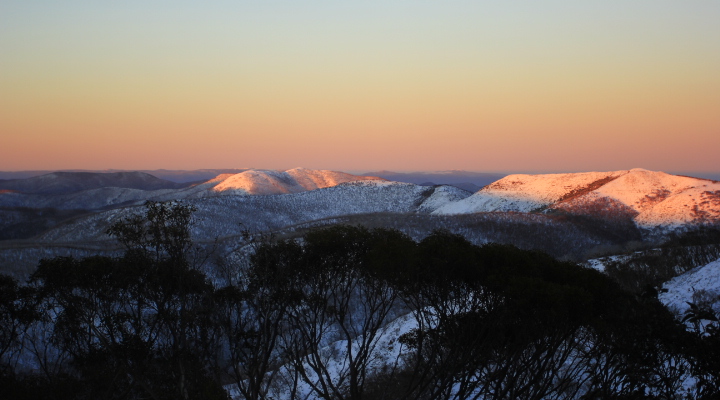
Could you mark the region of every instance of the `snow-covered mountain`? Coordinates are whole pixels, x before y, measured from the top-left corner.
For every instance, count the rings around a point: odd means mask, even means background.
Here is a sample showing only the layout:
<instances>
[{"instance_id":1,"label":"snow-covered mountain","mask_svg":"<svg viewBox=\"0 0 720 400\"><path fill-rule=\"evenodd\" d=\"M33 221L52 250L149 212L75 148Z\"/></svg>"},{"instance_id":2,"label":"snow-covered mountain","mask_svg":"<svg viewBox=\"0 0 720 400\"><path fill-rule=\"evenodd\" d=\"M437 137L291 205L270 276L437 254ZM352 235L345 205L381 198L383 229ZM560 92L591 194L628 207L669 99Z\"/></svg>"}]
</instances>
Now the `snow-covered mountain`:
<instances>
[{"instance_id":1,"label":"snow-covered mountain","mask_svg":"<svg viewBox=\"0 0 720 400\"><path fill-rule=\"evenodd\" d=\"M18 207L72 209L96 209L141 204L148 200L163 201L223 195L261 195L295 193L330 187L349 182L368 180L383 180L377 177L357 176L341 172L297 168L286 171L256 170L248 170L235 174L222 174L205 182L189 186L159 179L143 172L119 173L59 172L31 178L8 181L0 181L0 189L0 207Z\"/></svg>"},{"instance_id":2,"label":"snow-covered mountain","mask_svg":"<svg viewBox=\"0 0 720 400\"><path fill-rule=\"evenodd\" d=\"M212 191L224 194L241 194L262 195L296 193L335 186L342 183L366 180L385 180L377 177L353 175L341 172L325 170L313 170L302 168L295 168L284 172L269 170L250 170L228 176L213 187Z\"/></svg>"},{"instance_id":3,"label":"snow-covered mountain","mask_svg":"<svg viewBox=\"0 0 720 400\"><path fill-rule=\"evenodd\" d=\"M447 188L437 191L434 200L416 211L446 215L501 211L559 213L587 215L609 219L631 219L642 228L671 227L720 222L720 182L638 169L620 171L533 175L510 175L489 185L466 198L458 192ZM0 181L0 207L17 207L95 210L143 204L146 200L161 201L202 198L219 196L292 194L332 187L350 182L388 182L381 178L355 175L333 171L296 168L287 171L249 170L234 174L223 174L205 182L188 186L162 180L144 173L97 173L61 172L20 180ZM441 197L444 192L450 197Z\"/></svg>"},{"instance_id":4,"label":"snow-covered mountain","mask_svg":"<svg viewBox=\"0 0 720 400\"><path fill-rule=\"evenodd\" d=\"M337 223L368 224L399 229L420 240L433 229L446 229L464 236L476 243L491 241L544 250L557 257L582 260L597 254L609 254L608 249L621 249L630 241L641 241L657 232L662 236L663 230L646 230L637 228L684 227L720 221L720 182L636 169L624 171L537 175L512 175L499 180L473 194L451 186L424 186L330 171L297 168L286 171L248 170L233 174L223 174L207 181L179 189L167 188L148 190L129 187L104 187L63 194L29 194L10 191L0 192L0 237L4 239L27 239L22 248L56 246L84 246L90 243L107 241L106 228L118 219L139 211L136 207L148 200L163 201L183 200L197 208L194 238L201 241L232 237L243 229L259 232L291 232L311 226ZM0 264L13 264L25 257L28 264L36 263L35 256L24 257L25 250L13 248L5 263L0 253ZM566 214L589 215L596 218L567 218Z\"/></svg>"},{"instance_id":5,"label":"snow-covered mountain","mask_svg":"<svg viewBox=\"0 0 720 400\"><path fill-rule=\"evenodd\" d=\"M572 214L591 215L609 218L632 218L638 226L646 228L659 227L675 227L686 224L717 223L720 219L720 182L639 169L621 171L533 175L510 175L487 186L466 199L444 205L436 210L435 214L460 214L497 211L534 212L564 212Z\"/></svg>"},{"instance_id":6,"label":"snow-covered mountain","mask_svg":"<svg viewBox=\"0 0 720 400\"><path fill-rule=\"evenodd\" d=\"M242 227L258 232L275 230L302 223L328 218L360 214L387 213L429 213L445 203L458 200L471 194L454 187L426 187L412 184L377 180L366 180L349 182L330 187L297 193L274 195L225 195L189 197L185 201L196 208L194 237L199 240L204 240L238 234ZM108 239L105 230L114 222L139 210L129 207L92 214L44 232L37 240L43 242L91 242Z\"/></svg>"}]
</instances>

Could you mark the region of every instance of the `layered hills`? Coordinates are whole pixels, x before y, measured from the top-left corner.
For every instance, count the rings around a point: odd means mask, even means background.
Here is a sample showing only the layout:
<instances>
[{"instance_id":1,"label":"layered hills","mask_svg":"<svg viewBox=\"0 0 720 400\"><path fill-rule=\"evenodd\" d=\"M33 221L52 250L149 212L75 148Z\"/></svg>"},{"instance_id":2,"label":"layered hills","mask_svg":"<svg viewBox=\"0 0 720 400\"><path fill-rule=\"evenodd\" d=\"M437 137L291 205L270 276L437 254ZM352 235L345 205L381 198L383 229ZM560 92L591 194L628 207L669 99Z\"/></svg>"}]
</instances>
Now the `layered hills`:
<instances>
[{"instance_id":1,"label":"layered hills","mask_svg":"<svg viewBox=\"0 0 720 400\"><path fill-rule=\"evenodd\" d=\"M535 175L513 174L498 180L471 194L462 190L445 186L429 191L416 184L393 182L378 177L354 175L335 171L297 168L285 171L263 170L252 169L233 174L223 174L201 183L183 184L167 181L142 172L93 173L85 172L58 172L25 179L0 180L0 207L71 210L100 210L141 204L148 200L160 201L207 198L221 196L259 196L296 194L346 185L355 182L366 182L365 189L352 191L357 197L377 186L388 186L384 191L401 190L407 185L418 193L433 193L432 199L420 198L413 200L415 211L440 215L457 215L492 212L508 212L581 215L614 220L632 220L639 228L676 227L691 224L706 224L720 222L720 182L639 169L617 171ZM405 212L411 208L399 207Z\"/></svg>"},{"instance_id":2,"label":"layered hills","mask_svg":"<svg viewBox=\"0 0 720 400\"><path fill-rule=\"evenodd\" d=\"M581 260L614 249L622 249L630 242L642 242L667 233L720 222L720 182L639 169L617 171L534 175L508 175L473 193L448 185L426 186L334 171L297 168L286 171L260 170L254 169L219 175L203 182L184 185L166 181L144 173L56 173L25 179L0 181L0 244L8 251L0 250L0 265L35 265L38 258L65 254L57 248L83 249L90 243L105 242L109 239L105 233L110 224L139 211L138 207L147 201L184 201L197 209L194 235L196 240L212 241L236 236L240 230L289 234L298 229L337 223L362 224L400 229L419 240L435 229L446 229L479 244L490 242L509 243L528 249L540 249L555 256Z\"/></svg>"},{"instance_id":3,"label":"layered hills","mask_svg":"<svg viewBox=\"0 0 720 400\"><path fill-rule=\"evenodd\" d=\"M145 190L178 189L187 186L187 184L181 184L158 178L147 173L134 171L130 172L99 173L93 172L55 172L23 179L0 180L0 190L13 191L28 194L40 194L53 195L73 193L87 190L111 187Z\"/></svg>"},{"instance_id":4,"label":"layered hills","mask_svg":"<svg viewBox=\"0 0 720 400\"><path fill-rule=\"evenodd\" d=\"M95 210L140 204L148 200L163 201L223 195L267 195L296 193L339 185L347 182L373 180L384 180L376 177L360 176L333 171L297 168L286 171L260 170L247 170L234 174L222 174L203 182L191 184L170 182L142 172L95 173L87 172L59 172L23 179L0 181L0 207L17 207Z\"/></svg>"},{"instance_id":5,"label":"layered hills","mask_svg":"<svg viewBox=\"0 0 720 400\"><path fill-rule=\"evenodd\" d=\"M97 176L84 173L69 175L79 181L72 192L70 184L52 194L39 183L49 181L49 187L56 187L59 177L55 175L26 179L25 185L16 182L14 187L35 188L35 193L26 193L9 190L0 193L0 239L25 239L47 231L38 240L82 242L89 238L103 238L109 219L135 211L131 209L148 201L166 201L183 200L191 203L197 208L203 237L215 237L237 232L239 224L258 230L281 228L285 226L324 218L365 213L428 213L447 203L469 196L470 192L448 186L426 187L408 183L392 182L376 177L359 176L333 171L297 168L286 171L248 170L235 174L223 174L207 181L176 189L132 186L115 179L122 175L112 174L102 177L109 187L96 187ZM64 218L76 218L79 214L86 217L66 222L54 229ZM90 182L82 182L80 178L87 178ZM85 225L100 218L89 227ZM147 174L137 173L142 178Z\"/></svg>"},{"instance_id":6,"label":"layered hills","mask_svg":"<svg viewBox=\"0 0 720 400\"><path fill-rule=\"evenodd\" d=\"M81 174L56 173L24 180L0 181L0 271L24 279L37 267L39 260L61 256L84 257L95 255L117 256L123 253L119 243L107 235L110 225L143 213L143 201L179 201L193 208L191 231L194 261L217 286L235 279L260 240L300 239L307 230L339 224L398 229L431 250L411 254L435 259L415 265L461 269L461 275L473 275L463 262L481 254L477 249L467 252L463 239L475 244L506 243L525 249L541 250L562 260L589 260L594 253L608 256L587 262L630 287L643 288L630 297L646 301L653 291L660 291L659 301L684 316L689 308L705 304L720 313L720 259L720 230L720 182L639 169L604 172L505 176L472 193L447 184L428 186L332 171L297 168L285 171L248 170L218 175L211 179L191 184L174 184L144 173ZM549 314L530 313L533 319L560 316L561 325L566 319L563 309L549 308L576 298L579 291L570 284L579 276L599 289L593 308L615 293L594 274L582 275L565 264L536 264L541 254L516 252L505 246L489 245L487 264L480 264L485 278L492 262L511 266L501 274L530 273L516 282L509 293L531 288L531 301L539 299ZM369 350L372 369L384 371L410 354L402 339L413 338L415 327L437 320L438 310L445 306L451 326L467 315L464 304L487 291L468 291L455 302L443 297L423 320L415 320L416 312L408 313L405 304L388 310ZM335 322L323 331L332 333L316 343L328 368L327 376L337 382L351 350L369 335L355 333L334 337ZM568 331L551 329L577 346L577 354L584 354L588 344L584 330L576 337L577 325L574 319ZM394 242L384 240L378 263L396 257L405 271L408 258ZM528 300L506 317L507 329L517 329L517 310L526 311ZM575 353L563 352L565 359L556 363L560 371L574 362ZM552 282L538 291L530 284L552 274ZM307 396L313 396L309 385L301 384L292 389ZM273 376L291 371L278 360ZM362 302L363 289L347 297ZM614 318L621 307L613 305L608 310ZM284 399L286 387L273 394ZM363 316L353 310L348 320ZM596 296L582 285L582 294ZM528 261L528 267L517 268L517 263ZM667 236L657 241L653 231ZM678 378L678 387L691 387ZM477 309L486 315L485 303ZM456 285L460 294L466 286ZM633 311L628 318L643 314ZM576 314L577 306L567 310Z\"/></svg>"},{"instance_id":7,"label":"layered hills","mask_svg":"<svg viewBox=\"0 0 720 400\"><path fill-rule=\"evenodd\" d=\"M428 186L437 185L450 185L473 192L506 176L506 174L490 173L485 173L457 170L449 170L447 171L423 172L405 172L405 173L389 171L384 171L370 172L363 174L369 176L375 176L393 181L412 183Z\"/></svg>"}]
</instances>

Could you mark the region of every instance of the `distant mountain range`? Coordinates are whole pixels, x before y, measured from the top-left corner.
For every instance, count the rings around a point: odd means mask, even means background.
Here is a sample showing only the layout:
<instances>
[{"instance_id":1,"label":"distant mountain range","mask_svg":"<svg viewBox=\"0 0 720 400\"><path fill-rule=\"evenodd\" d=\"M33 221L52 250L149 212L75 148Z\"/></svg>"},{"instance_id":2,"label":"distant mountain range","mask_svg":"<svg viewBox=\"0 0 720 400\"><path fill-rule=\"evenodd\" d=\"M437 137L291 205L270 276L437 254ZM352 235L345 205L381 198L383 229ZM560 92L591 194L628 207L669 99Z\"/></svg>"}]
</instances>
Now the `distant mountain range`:
<instances>
[{"instance_id":1,"label":"distant mountain range","mask_svg":"<svg viewBox=\"0 0 720 400\"><path fill-rule=\"evenodd\" d=\"M425 174L379 171L360 176L334 171L296 168L286 171L264 170L244 170L238 173L221 174L200 183L180 183L162 179L141 171L104 173L84 172L54 172L24 179L0 180L0 207L14 207L92 210L140 204L148 200L161 201L237 195L273 195L299 193L360 181L385 182L407 182L421 186L430 184L427 178L450 186L464 180L466 184L483 184L483 188L476 191L463 191L466 195L436 206L433 212L438 215L465 214L484 212L533 212L584 215L607 218L630 218L640 227L669 226L703 223L714 223L720 220L720 182L639 169L618 171L535 175L513 174L485 183L491 179L500 175L453 171Z\"/></svg>"},{"instance_id":2,"label":"distant mountain range","mask_svg":"<svg viewBox=\"0 0 720 400\"><path fill-rule=\"evenodd\" d=\"M250 169L232 170L176 171L160 177L141 171L119 172L55 172L19 179L0 180L0 272L23 280L35 271L40 260L56 257L119 256L122 246L106 233L112 224L144 212L142 204L148 201L180 201L193 208L191 235L199 255L205 248L210 256L202 267L217 274L225 273L228 265L241 265L253 251L253 239L266 240L300 238L308 230L341 224L399 230L418 242L439 229L460 236L474 244L505 243L524 249L540 250L562 260L584 262L599 269L624 271L618 261L644 251L659 251L664 260L666 239L720 228L720 182L641 169L558 174L488 174L457 171L422 173L371 172L360 176L336 171L297 168L284 171ZM683 314L700 293L720 313L720 261L706 262L691 266L686 273L664 283L658 298L668 307ZM388 359L397 359L402 346L392 346L401 332L409 332L413 326L402 316L387 326L377 343ZM697 264L699 246L693 241L681 255ZM655 266L635 267L625 274L636 278L637 271L654 271ZM200 180L195 179L211 172L225 171ZM677 265L670 260L675 275L679 272Z\"/></svg>"},{"instance_id":3,"label":"distant mountain range","mask_svg":"<svg viewBox=\"0 0 720 400\"><path fill-rule=\"evenodd\" d=\"M416 172L404 173L382 170L384 171L370 172L361 175L374 176L393 181L412 183L426 186L435 185L450 185L458 187L468 191L474 192L491 183L503 178L507 174L491 173L484 173L456 170L429 172Z\"/></svg>"},{"instance_id":4,"label":"distant mountain range","mask_svg":"<svg viewBox=\"0 0 720 400\"><path fill-rule=\"evenodd\" d=\"M36 194L55 195L73 193L87 190L111 187L145 190L174 189L182 188L189 185L164 180L143 172L134 171L130 172L98 173L92 172L55 172L23 179L0 180L0 190L11 191L29 194Z\"/></svg>"},{"instance_id":5,"label":"distant mountain range","mask_svg":"<svg viewBox=\"0 0 720 400\"><path fill-rule=\"evenodd\" d=\"M0 207L54 208L59 209L99 209L140 204L147 200L162 201L225 195L264 195L296 193L335 186L347 182L384 179L376 177L359 176L333 171L297 168L288 171L260 170L247 170L234 174L221 174L201 183L178 183L158 178L143 172L126 172L104 173L82 172L55 172L30 178L0 181Z\"/></svg>"},{"instance_id":6,"label":"distant mountain range","mask_svg":"<svg viewBox=\"0 0 720 400\"><path fill-rule=\"evenodd\" d=\"M456 170L451 171L421 172L404 173L388 171L371 172L359 174L359 176L366 176L379 177L387 180L425 185L446 184L462 187L467 190L474 191L505 176L507 174L493 173L484 173ZM236 174L253 169L211 169L189 170L149 170L131 171L109 170L100 171L70 170L64 172L104 173L103 174L122 172L142 172L166 180L178 183L195 183L210 180L222 174ZM0 171L0 181L4 179L24 179L52 173L57 171L18 171L14 172Z\"/></svg>"},{"instance_id":7,"label":"distant mountain range","mask_svg":"<svg viewBox=\"0 0 720 400\"><path fill-rule=\"evenodd\" d=\"M23 179L0 181L0 240L29 238L45 232L44 238L60 238L53 230L61 224L68 229L69 234L61 234L64 241L85 241L89 232L96 232L98 238L104 238L108 220L103 220L88 228L82 224L96 216L104 217L102 211L112 210L109 215L116 215L115 209L126 209L151 201L185 200L194 204L201 210L212 209L205 219L202 236L212 237L222 234L236 233L240 224L257 230L277 229L289 224L295 224L323 218L363 213L418 212L429 213L445 203L469 196L470 192L449 186L427 187L405 183L392 182L376 177L359 176L333 171L298 168L287 171L248 170L235 174L222 174L204 182L179 184L157 178L142 172L107 173L61 172Z\"/></svg>"},{"instance_id":8,"label":"distant mountain range","mask_svg":"<svg viewBox=\"0 0 720 400\"><path fill-rule=\"evenodd\" d=\"M432 229L449 228L477 242L498 241L531 245L528 239L517 239L536 229L556 229L552 243L547 241L542 248L560 255L565 235L581 245L571 251L576 258L593 246L609 245L620 240L641 240L643 230L669 230L720 223L720 182L638 169L620 171L531 175L513 174L485 184L494 175L456 171L409 174L384 171L355 175L334 171L296 168L285 171L255 169L217 175L205 181L180 183L162 179L140 171L103 173L81 172L56 172L24 179L0 180L0 241L11 239L37 240L45 246L50 243L83 243L106 240L105 231L111 222L134 211L146 201L184 200L199 209L197 235L203 240L237 234L238 225L257 231L283 231L297 225L342 218L348 222L359 215L369 215L363 220L408 231L414 237L421 237ZM474 192L463 190L450 184L471 180L483 188ZM601 226L586 220L566 219L568 215L602 222ZM447 185L424 186L430 179Z\"/></svg>"},{"instance_id":9,"label":"distant mountain range","mask_svg":"<svg viewBox=\"0 0 720 400\"><path fill-rule=\"evenodd\" d=\"M246 168L241 169L208 169L186 170L167 170L163 169L155 170L64 170L60 171L44 170L12 171L0 171L0 180L7 179L24 179L57 172L70 172L74 173L78 172L87 173L100 173L104 174L122 172L142 172L163 179L178 183L185 183L206 181L215 177L221 174L234 174L249 170Z\"/></svg>"}]
</instances>

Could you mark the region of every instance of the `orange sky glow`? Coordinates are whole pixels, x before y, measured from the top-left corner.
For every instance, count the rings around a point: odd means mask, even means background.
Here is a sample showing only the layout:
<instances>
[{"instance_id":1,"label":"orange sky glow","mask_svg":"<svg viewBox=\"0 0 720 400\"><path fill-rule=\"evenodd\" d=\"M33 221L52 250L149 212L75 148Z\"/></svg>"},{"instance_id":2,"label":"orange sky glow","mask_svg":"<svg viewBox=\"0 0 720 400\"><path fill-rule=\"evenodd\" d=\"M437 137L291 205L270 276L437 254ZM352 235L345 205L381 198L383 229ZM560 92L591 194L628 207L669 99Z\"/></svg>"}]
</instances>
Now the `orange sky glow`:
<instances>
[{"instance_id":1,"label":"orange sky glow","mask_svg":"<svg viewBox=\"0 0 720 400\"><path fill-rule=\"evenodd\" d=\"M257 6L242 2L160 2L151 6L137 0L109 6L76 0L65 2L18 2L0 5L0 170L81 169L314 168L356 171L385 169L402 171L458 169L507 172L617 170L637 167L668 171L720 171L720 11L720 2L608 1L495 4L460 1L443 2L371 1L353 5L327 1L310 1L301 6L289 1L269 1Z\"/></svg>"}]
</instances>

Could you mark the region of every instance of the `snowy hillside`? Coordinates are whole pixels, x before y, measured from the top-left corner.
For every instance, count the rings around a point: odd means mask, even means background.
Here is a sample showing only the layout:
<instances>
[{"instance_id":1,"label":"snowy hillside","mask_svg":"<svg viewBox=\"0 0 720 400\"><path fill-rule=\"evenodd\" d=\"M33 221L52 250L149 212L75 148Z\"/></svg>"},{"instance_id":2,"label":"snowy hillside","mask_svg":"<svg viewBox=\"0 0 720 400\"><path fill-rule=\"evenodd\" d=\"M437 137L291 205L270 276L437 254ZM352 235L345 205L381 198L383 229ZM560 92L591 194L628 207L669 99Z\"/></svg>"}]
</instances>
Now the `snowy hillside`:
<instances>
[{"instance_id":1,"label":"snowy hillside","mask_svg":"<svg viewBox=\"0 0 720 400\"><path fill-rule=\"evenodd\" d=\"M417 321L412 314L408 313L395 319L379 330L368 355L368 369L378 374L393 368L401 368L405 366L405 359L412 352L398 340L401 336L410 332L418 327ZM327 360L327 369L330 373L333 380L347 379L349 372L348 357L357 357L358 349L358 340L352 341L348 347L348 340L339 340L319 350L323 358ZM312 390L313 385L322 385L317 375L306 361L303 366L312 385L304 381L299 381L296 390L296 398L314 399L318 396ZM285 386L279 385L270 389L269 398L281 400L289 400L293 398ZM279 368L277 372L280 382L291 382L294 372L292 366L288 364ZM227 389L232 399L243 399L235 385L227 385ZM348 349L352 349L352 353L348 353Z\"/></svg>"},{"instance_id":2,"label":"snowy hillside","mask_svg":"<svg viewBox=\"0 0 720 400\"><path fill-rule=\"evenodd\" d=\"M347 182L378 179L373 177L357 176L340 172L297 168L283 172L266 170L249 170L236 174L222 174L205 182L189 186L162 180L144 173L64 173L60 172L27 179L0 182L0 187L8 187L0 192L0 207L56 208L61 209L99 209L111 207L139 205L148 200L157 201L164 201L223 195L261 195L295 193L335 186Z\"/></svg>"},{"instance_id":3,"label":"snowy hillside","mask_svg":"<svg viewBox=\"0 0 720 400\"><path fill-rule=\"evenodd\" d=\"M296 193L335 186L342 183L365 180L377 180L382 178L363 176L358 176L336 171L320 170L313 170L302 168L295 168L284 172L269 170L248 170L228 177L217 184L212 190L225 194L241 194L262 195Z\"/></svg>"},{"instance_id":4,"label":"snowy hillside","mask_svg":"<svg viewBox=\"0 0 720 400\"><path fill-rule=\"evenodd\" d=\"M560 213L629 220L644 228L664 227L672 228L684 225L715 223L720 221L720 182L637 169L624 171L534 175L510 175L491 184L469 197L464 190L448 187L435 191L432 198L417 200L424 206L413 211L430 212L444 215L483 212L531 212ZM202 183L179 188L174 184L143 173L55 173L27 179L1 182L7 187L0 191L0 207L16 207L94 210L125 206L139 205L148 200L162 201L222 196L294 194L337 186L351 182L388 182L373 177L352 175L342 172L297 168L286 171L248 170L235 174L224 174Z\"/></svg>"},{"instance_id":5,"label":"snowy hillside","mask_svg":"<svg viewBox=\"0 0 720 400\"><path fill-rule=\"evenodd\" d=\"M344 183L336 186L298 193L275 195L228 195L208 197L189 198L185 201L198 209L195 215L196 222L194 234L199 240L238 234L241 229L250 229L255 232L275 230L291 225L326 218L357 214L430 212L450 201L455 201L470 194L454 187L425 187L412 184L373 180ZM113 222L137 210L130 208L97 213L51 229L37 239L42 242L68 242L106 240L105 230Z\"/></svg>"},{"instance_id":6,"label":"snowy hillside","mask_svg":"<svg viewBox=\"0 0 720 400\"><path fill-rule=\"evenodd\" d=\"M510 175L488 186L465 199L445 205L436 210L435 214L461 214L492 211L541 212L561 211L573 214L632 218L640 227L674 227L686 224L714 223L720 221L720 182L674 175L641 169L623 171L533 175Z\"/></svg>"},{"instance_id":7,"label":"snowy hillside","mask_svg":"<svg viewBox=\"0 0 720 400\"><path fill-rule=\"evenodd\" d=\"M268 231L291 230L293 226L319 220L351 215L394 213L429 213L448 202L465 198L471 193L452 187L430 187L359 177L339 172L296 169L285 172L265 171L249 171L239 174L224 174L203 183L180 189L145 190L128 188L108 187L56 195L28 194L12 192L0 193L0 239L24 239L21 248L10 242L7 248L0 248L0 268L7 271L23 271L36 265L41 257L67 255L70 249L83 249L88 246L113 246L105 232L111 224L136 212L147 200L158 201L182 200L196 207L194 236L196 240L205 241L237 235L245 228L255 233ZM278 192L283 194L260 194Z\"/></svg>"},{"instance_id":8,"label":"snowy hillside","mask_svg":"<svg viewBox=\"0 0 720 400\"><path fill-rule=\"evenodd\" d=\"M720 259L703 266L694 269L672 279L664 284L662 287L668 291L659 294L658 299L671 310L676 312L681 315L690 308L688 303L692 303L705 302L712 306L716 312L720 312Z\"/></svg>"},{"instance_id":9,"label":"snowy hillside","mask_svg":"<svg viewBox=\"0 0 720 400\"><path fill-rule=\"evenodd\" d=\"M591 187L594 183L606 181L615 178L618 173L614 172L601 173L597 172L583 173L532 175L517 174L508 176L487 186L470 197L456 203L446 205L437 211L438 214L455 214L477 212L507 211L528 212L546 207L561 200L571 194L583 188Z\"/></svg>"}]
</instances>

